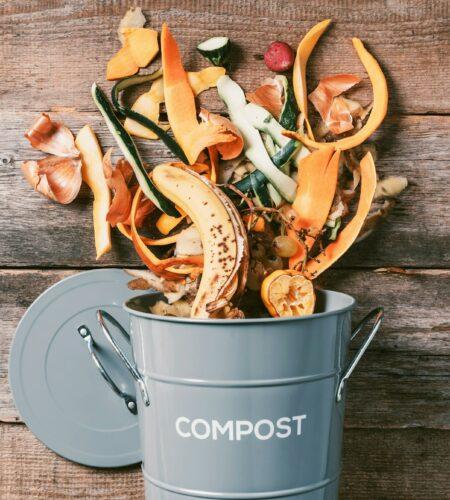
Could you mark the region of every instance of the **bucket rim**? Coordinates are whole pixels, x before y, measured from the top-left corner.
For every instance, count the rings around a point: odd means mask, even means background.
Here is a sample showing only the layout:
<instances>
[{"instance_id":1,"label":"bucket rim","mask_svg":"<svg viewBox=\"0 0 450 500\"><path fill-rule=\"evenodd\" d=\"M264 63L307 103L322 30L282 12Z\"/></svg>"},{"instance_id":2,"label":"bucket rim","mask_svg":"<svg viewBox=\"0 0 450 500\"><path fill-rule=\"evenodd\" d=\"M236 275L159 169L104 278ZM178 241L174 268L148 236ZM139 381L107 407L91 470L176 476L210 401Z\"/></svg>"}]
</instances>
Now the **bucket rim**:
<instances>
[{"instance_id":1,"label":"bucket rim","mask_svg":"<svg viewBox=\"0 0 450 500\"><path fill-rule=\"evenodd\" d=\"M121 306L132 316L164 322L175 323L200 324L226 324L230 325L239 324L270 324L290 322L298 322L310 320L316 318L322 318L342 313L353 310L356 304L356 299L351 295L341 292L331 290L321 289L315 292L321 294L338 296L348 302L345 306L328 311L301 316L289 317L254 318L236 319L192 318L157 315L149 312L140 311L132 307L130 303L144 297L154 295L161 295L161 292L151 292L135 296L125 301Z\"/></svg>"}]
</instances>

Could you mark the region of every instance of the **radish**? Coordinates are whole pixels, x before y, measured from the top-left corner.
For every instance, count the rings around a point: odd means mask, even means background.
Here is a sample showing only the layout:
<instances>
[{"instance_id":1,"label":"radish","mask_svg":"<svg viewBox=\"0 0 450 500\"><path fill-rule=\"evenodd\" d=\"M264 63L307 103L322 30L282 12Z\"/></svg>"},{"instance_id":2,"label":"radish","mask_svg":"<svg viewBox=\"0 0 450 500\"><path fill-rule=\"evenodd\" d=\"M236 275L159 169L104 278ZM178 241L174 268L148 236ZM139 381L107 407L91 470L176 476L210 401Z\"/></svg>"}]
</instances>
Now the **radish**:
<instances>
[{"instance_id":1,"label":"radish","mask_svg":"<svg viewBox=\"0 0 450 500\"><path fill-rule=\"evenodd\" d=\"M266 65L271 71L278 72L284 72L292 68L294 63L295 55L291 47L287 43L279 41L273 41L269 46L267 50L264 55L264 60Z\"/></svg>"}]
</instances>

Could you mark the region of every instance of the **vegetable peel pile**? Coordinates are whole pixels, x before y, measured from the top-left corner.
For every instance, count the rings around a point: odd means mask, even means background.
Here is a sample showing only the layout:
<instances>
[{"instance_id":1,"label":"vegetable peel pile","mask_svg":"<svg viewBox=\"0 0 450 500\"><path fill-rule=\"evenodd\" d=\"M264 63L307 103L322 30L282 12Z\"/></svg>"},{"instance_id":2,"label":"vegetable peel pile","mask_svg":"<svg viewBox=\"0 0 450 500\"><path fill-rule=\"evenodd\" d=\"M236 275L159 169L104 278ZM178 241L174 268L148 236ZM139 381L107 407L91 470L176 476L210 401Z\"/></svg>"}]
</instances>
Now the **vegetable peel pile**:
<instances>
[{"instance_id":1,"label":"vegetable peel pile","mask_svg":"<svg viewBox=\"0 0 450 500\"><path fill-rule=\"evenodd\" d=\"M379 127L387 114L388 94L386 79L379 64L357 37L351 40L373 88L373 102L364 105L345 94L365 79L364 75L340 74L323 76L312 91L307 90L307 66L311 53L332 20L320 21L301 38L296 52L282 40L271 42L263 58L268 69L281 74L269 74L254 88L244 90L229 72L235 56L233 42L225 35L198 42L197 51L209 64L198 72L186 70L177 40L164 22L159 36L156 27L146 27L146 18L139 7L127 11L118 28L121 47L106 64L106 80L115 80L110 99L95 82L90 93L122 155L114 160L114 148L103 151L94 131L88 123L74 136L65 125L43 113L25 134L31 146L51 156L24 162L22 166L24 176L34 189L51 200L65 205L76 198L83 180L93 192L93 220L96 257L100 259L112 249L112 228L129 241L147 269L131 271L130 289L154 289L162 294L150 313L198 318L291 317L313 314L315 306L314 280L335 263L354 243L370 235L395 204L395 199L408 185L406 178L397 175L377 180L375 144L365 142ZM146 163L139 150L139 141L161 141L173 158L160 165ZM224 107L212 110L197 106L196 97L203 92L216 92ZM122 94L136 86L147 86L130 106L122 102ZM140 70L152 64L151 72L139 74ZM168 122L161 121L165 111Z\"/></svg>"}]
</instances>

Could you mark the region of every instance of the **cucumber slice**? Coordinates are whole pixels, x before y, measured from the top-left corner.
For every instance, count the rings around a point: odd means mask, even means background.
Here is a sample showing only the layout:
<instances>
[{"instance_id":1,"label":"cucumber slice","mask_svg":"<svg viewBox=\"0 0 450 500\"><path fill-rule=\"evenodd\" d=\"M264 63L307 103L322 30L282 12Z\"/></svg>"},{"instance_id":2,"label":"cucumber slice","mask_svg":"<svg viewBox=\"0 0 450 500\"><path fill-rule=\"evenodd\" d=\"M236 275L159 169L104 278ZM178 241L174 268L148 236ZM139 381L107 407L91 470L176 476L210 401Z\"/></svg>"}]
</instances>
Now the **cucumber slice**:
<instances>
[{"instance_id":1,"label":"cucumber slice","mask_svg":"<svg viewBox=\"0 0 450 500\"><path fill-rule=\"evenodd\" d=\"M253 191L255 195L256 199L258 205L262 207L272 207L272 201L269 193L268 188L266 183L258 183L255 179L251 177L250 179Z\"/></svg>"},{"instance_id":2,"label":"cucumber slice","mask_svg":"<svg viewBox=\"0 0 450 500\"><path fill-rule=\"evenodd\" d=\"M286 76L282 75L278 75L274 78L282 84L284 91L284 101L279 120L280 125L285 129L295 131L297 127L297 123L298 109L293 89L291 84Z\"/></svg>"},{"instance_id":3,"label":"cucumber slice","mask_svg":"<svg viewBox=\"0 0 450 500\"><path fill-rule=\"evenodd\" d=\"M226 67L229 63L231 51L231 43L228 37L214 37L200 43L197 47L197 50L215 66L221 66Z\"/></svg>"},{"instance_id":4,"label":"cucumber slice","mask_svg":"<svg viewBox=\"0 0 450 500\"><path fill-rule=\"evenodd\" d=\"M289 202L293 202L295 198L297 186L295 181L278 169L271 160L269 155L266 150L260 134L247 119L247 115L245 111L246 101L244 93L240 86L225 74L217 81L217 87L219 95L226 105L228 109L231 120L239 129L244 139L244 147L245 155L253 164L274 186L281 195Z\"/></svg>"},{"instance_id":5,"label":"cucumber slice","mask_svg":"<svg viewBox=\"0 0 450 500\"><path fill-rule=\"evenodd\" d=\"M115 114L111 105L102 91L95 82L91 90L92 96L94 101L106 122L107 126L117 143L125 157L132 167L141 188L144 193L157 207L168 215L176 217L180 215L172 202L159 192L150 179L144 167L143 162L137 149L136 145Z\"/></svg>"},{"instance_id":6,"label":"cucumber slice","mask_svg":"<svg viewBox=\"0 0 450 500\"><path fill-rule=\"evenodd\" d=\"M168 133L147 117L121 104L119 98L120 92L132 86L152 81L162 76L162 70L160 69L153 73L148 75L137 75L122 79L113 86L111 93L111 99L116 110L120 115L134 120L152 131L161 139L171 152L179 158L184 164L189 164L185 153L175 140Z\"/></svg>"}]
</instances>

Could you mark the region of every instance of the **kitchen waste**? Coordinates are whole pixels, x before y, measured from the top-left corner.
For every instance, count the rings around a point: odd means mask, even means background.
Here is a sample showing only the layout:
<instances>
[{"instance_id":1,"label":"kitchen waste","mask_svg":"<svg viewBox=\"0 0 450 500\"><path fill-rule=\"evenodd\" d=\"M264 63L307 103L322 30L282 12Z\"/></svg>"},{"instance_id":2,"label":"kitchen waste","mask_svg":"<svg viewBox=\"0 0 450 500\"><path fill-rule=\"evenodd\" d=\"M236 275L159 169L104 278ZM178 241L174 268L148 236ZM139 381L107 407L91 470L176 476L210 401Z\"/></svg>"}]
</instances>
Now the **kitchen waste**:
<instances>
[{"instance_id":1,"label":"kitchen waste","mask_svg":"<svg viewBox=\"0 0 450 500\"><path fill-rule=\"evenodd\" d=\"M111 227L129 240L147 270L129 270L131 289L158 290L162 297L151 310L155 314L199 318L287 317L313 314L315 305L314 280L340 258L354 243L368 236L393 207L397 196L408 186L405 177L391 176L378 181L375 166L377 155L374 142L366 142L384 121L388 105L387 81L378 62L357 37L351 41L372 86L373 102L362 104L347 94L366 79L364 73L323 75L315 89L307 93L307 62L321 35L329 28L330 19L316 24L301 38L296 52L282 40L271 42L264 57L268 72L256 88L244 90L233 75L233 65L240 54L226 34L198 42L197 51L211 64L200 71L187 71L178 42L167 25L148 27L140 7L128 11L117 30L122 46L106 65L106 79L114 81L110 100L96 82L91 87L92 98L122 155L114 161L112 148L104 153L94 131L88 123L74 136L65 125L43 113L25 135L32 147L51 155L36 161L25 161L22 166L25 177L35 190L53 201L65 204L75 200L83 180L93 192L93 220L97 260L112 249ZM173 158L157 166L140 154L139 141L161 141ZM196 96L207 91L215 92L224 106L211 110L197 107ZM146 87L130 106L122 99L125 91ZM148 73L137 74L151 63L156 68Z\"/></svg>"}]
</instances>

